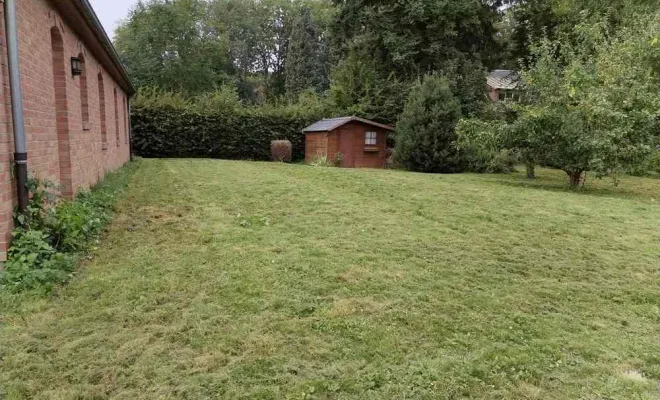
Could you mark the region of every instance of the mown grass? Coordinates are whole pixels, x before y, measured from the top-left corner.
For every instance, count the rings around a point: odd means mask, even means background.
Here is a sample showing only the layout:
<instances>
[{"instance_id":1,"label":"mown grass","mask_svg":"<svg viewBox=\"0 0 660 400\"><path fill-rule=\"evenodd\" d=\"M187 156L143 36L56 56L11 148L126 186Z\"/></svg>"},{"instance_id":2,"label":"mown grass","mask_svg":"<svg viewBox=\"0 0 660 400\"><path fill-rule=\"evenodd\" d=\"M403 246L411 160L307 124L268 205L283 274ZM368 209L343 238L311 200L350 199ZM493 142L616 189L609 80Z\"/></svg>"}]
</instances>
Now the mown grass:
<instances>
[{"instance_id":1,"label":"mown grass","mask_svg":"<svg viewBox=\"0 0 660 400\"><path fill-rule=\"evenodd\" d=\"M338 399L390 398L441 399L658 399L660 391L660 180L625 178L617 189L605 181L589 181L586 191L565 191L562 172L542 170L538 181L530 183L521 175L424 175L397 171L349 170L277 164L202 160L144 160L120 203L120 212L94 259L82 266L77 279L48 298L0 294L0 398L108 398L131 399L163 398Z\"/></svg>"}]
</instances>

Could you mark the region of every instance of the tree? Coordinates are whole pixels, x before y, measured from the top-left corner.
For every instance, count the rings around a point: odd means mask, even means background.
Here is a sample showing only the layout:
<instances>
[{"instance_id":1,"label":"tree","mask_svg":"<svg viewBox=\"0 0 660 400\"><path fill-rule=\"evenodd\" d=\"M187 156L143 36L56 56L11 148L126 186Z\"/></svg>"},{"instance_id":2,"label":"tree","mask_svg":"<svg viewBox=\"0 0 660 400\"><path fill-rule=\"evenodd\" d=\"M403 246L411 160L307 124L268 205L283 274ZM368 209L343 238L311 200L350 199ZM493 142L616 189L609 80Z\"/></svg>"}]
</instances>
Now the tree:
<instances>
[{"instance_id":1,"label":"tree","mask_svg":"<svg viewBox=\"0 0 660 400\"><path fill-rule=\"evenodd\" d=\"M326 48L322 43L323 35L312 16L310 8L302 6L292 24L285 62L286 94L289 99L296 99L300 93L309 88L314 88L321 92L324 88L327 74L323 52Z\"/></svg>"},{"instance_id":2,"label":"tree","mask_svg":"<svg viewBox=\"0 0 660 400\"><path fill-rule=\"evenodd\" d=\"M444 173L461 172L461 156L455 144L455 127L461 116L461 109L459 103L452 93L448 80L437 75L427 75L417 84L411 90L402 115L396 127L396 142L395 155L398 162L409 170L424 172L439 172Z\"/></svg>"},{"instance_id":3,"label":"tree","mask_svg":"<svg viewBox=\"0 0 660 400\"><path fill-rule=\"evenodd\" d=\"M167 91L178 91L190 96L213 91L223 86L233 85L244 103L273 102L284 96L286 91L286 60L295 67L289 78L296 94L307 87L299 88L295 77L307 72L306 64L312 66L312 85L320 92L328 88L329 62L327 40L328 24L332 17L331 7L328 2L315 0L148 0L138 3L117 30L115 44L119 54L138 87L151 86ZM289 43L295 23L300 25L293 37L297 44L289 57ZM302 85L310 80L303 76Z\"/></svg>"},{"instance_id":4,"label":"tree","mask_svg":"<svg viewBox=\"0 0 660 400\"><path fill-rule=\"evenodd\" d=\"M130 13L127 21L117 29L115 43L121 58L137 86L156 86L163 89L193 93L212 90L228 82L233 69L228 56L227 43L217 37L204 21L209 10L209 4L202 0L151 0L147 2L139 2Z\"/></svg>"},{"instance_id":5,"label":"tree","mask_svg":"<svg viewBox=\"0 0 660 400\"><path fill-rule=\"evenodd\" d=\"M491 57L499 53L496 40L494 23L499 19L498 3L479 0L451 1L441 0L405 0L401 1L379 0L335 0L338 10L332 30L336 50L343 58L349 51L355 42L365 42L362 37L368 36L370 46L364 48L365 54L373 57L386 71L395 73L397 78L405 80L414 80L423 74L441 70L446 63L461 57L482 62L489 65Z\"/></svg>"},{"instance_id":6,"label":"tree","mask_svg":"<svg viewBox=\"0 0 660 400\"><path fill-rule=\"evenodd\" d=\"M657 0L570 0L510 0L504 17L505 23L500 33L509 37L505 45L509 65L517 65L519 61L528 62L531 55L531 47L544 38L575 44L579 38L574 28L578 25L585 23L595 23L604 24L609 32L614 32L632 15L639 15L654 12L657 7Z\"/></svg>"},{"instance_id":7,"label":"tree","mask_svg":"<svg viewBox=\"0 0 660 400\"><path fill-rule=\"evenodd\" d=\"M294 12L291 0L211 0L209 22L219 38L227 38L229 56L234 67L234 75L241 98L248 103L258 103L284 95L284 64L290 32L290 23Z\"/></svg>"},{"instance_id":8,"label":"tree","mask_svg":"<svg viewBox=\"0 0 660 400\"><path fill-rule=\"evenodd\" d=\"M534 64L523 72L527 101L515 106L518 116L513 122L490 123L485 121L464 121L459 127L461 142L520 149L540 163L566 171L571 187L577 187L587 170L601 176L616 174L644 161L657 143L657 123L660 104L660 12L648 17L639 15L630 21L614 35L610 35L602 22L577 25L574 29L575 44L545 39L532 49Z\"/></svg>"},{"instance_id":9,"label":"tree","mask_svg":"<svg viewBox=\"0 0 660 400\"><path fill-rule=\"evenodd\" d=\"M343 109L360 111L383 118L396 118L402 110L405 93L424 74L438 73L447 77L462 109L472 115L486 100L486 91L483 64L489 65L494 55L498 54L494 23L499 18L498 3L479 0L456 1L436 0L409 0L397 1L375 0L335 0L338 10L331 28L333 49L331 54L339 61L331 76L331 99Z\"/></svg>"},{"instance_id":10,"label":"tree","mask_svg":"<svg viewBox=\"0 0 660 400\"><path fill-rule=\"evenodd\" d=\"M329 96L329 101L336 114L355 115L365 118L389 124L394 123L403 110L405 99L410 86L407 82L403 82L396 78L393 74L383 77L374 61L368 58L361 57L359 51L354 51L336 67L332 74L332 78Z\"/></svg>"}]
</instances>

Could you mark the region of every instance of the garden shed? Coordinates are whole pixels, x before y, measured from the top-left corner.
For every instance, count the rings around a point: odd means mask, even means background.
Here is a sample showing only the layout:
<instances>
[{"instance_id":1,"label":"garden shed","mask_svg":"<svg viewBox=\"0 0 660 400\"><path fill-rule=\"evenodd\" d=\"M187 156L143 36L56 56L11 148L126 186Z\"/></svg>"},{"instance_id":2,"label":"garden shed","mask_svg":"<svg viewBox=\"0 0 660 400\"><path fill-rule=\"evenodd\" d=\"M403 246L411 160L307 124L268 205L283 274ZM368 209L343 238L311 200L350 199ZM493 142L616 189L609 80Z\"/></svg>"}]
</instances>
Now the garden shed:
<instances>
[{"instance_id":1,"label":"garden shed","mask_svg":"<svg viewBox=\"0 0 660 400\"><path fill-rule=\"evenodd\" d=\"M393 127L353 116L320 120L302 130L305 136L305 162L309 164L320 157L325 157L332 162L337 162L338 166L348 168L384 168L388 157L387 144L387 134L395 129Z\"/></svg>"}]
</instances>

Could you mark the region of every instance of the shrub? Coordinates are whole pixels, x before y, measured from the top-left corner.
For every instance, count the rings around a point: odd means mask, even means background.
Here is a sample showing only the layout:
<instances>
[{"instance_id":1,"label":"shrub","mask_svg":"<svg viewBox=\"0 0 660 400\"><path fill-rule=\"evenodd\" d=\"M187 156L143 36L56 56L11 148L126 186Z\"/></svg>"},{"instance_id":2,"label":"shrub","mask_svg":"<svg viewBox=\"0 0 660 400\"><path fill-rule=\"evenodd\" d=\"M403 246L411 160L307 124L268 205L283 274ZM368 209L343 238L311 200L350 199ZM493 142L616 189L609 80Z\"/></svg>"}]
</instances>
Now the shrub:
<instances>
[{"instance_id":1,"label":"shrub","mask_svg":"<svg viewBox=\"0 0 660 400\"><path fill-rule=\"evenodd\" d=\"M404 111L396 127L396 161L406 169L422 172L438 172L445 173L460 172L462 168L462 160L456 144L455 128L461 116L461 107L452 92L446 79L436 75L428 75L412 89L405 106Z\"/></svg>"},{"instance_id":2,"label":"shrub","mask_svg":"<svg viewBox=\"0 0 660 400\"><path fill-rule=\"evenodd\" d=\"M279 162L291 162L292 158L292 143L288 140L276 140L271 142L271 160Z\"/></svg>"},{"instance_id":3,"label":"shrub","mask_svg":"<svg viewBox=\"0 0 660 400\"><path fill-rule=\"evenodd\" d=\"M8 259L0 275L0 289L15 292L32 289L40 289L47 294L55 285L68 281L73 274L77 254L83 253L89 245L97 240L104 226L110 221L116 191L124 187L130 172L135 168L125 167L118 172L108 175L103 183L91 190L79 193L74 201L63 201L56 196L57 186L49 182L40 180L34 177L29 178L28 186L31 196L26 212L15 214L16 226L12 233L13 239L8 252Z\"/></svg>"},{"instance_id":4,"label":"shrub","mask_svg":"<svg viewBox=\"0 0 660 400\"><path fill-rule=\"evenodd\" d=\"M74 266L74 261L71 256L57 251L50 242L51 236L42 230L33 230L17 228L13 233L13 241L8 253L8 259L3 269L0 273L0 286L5 289L14 292L30 289L42 288L46 292L50 291L55 284L63 283L70 279Z\"/></svg>"},{"instance_id":5,"label":"shrub","mask_svg":"<svg viewBox=\"0 0 660 400\"><path fill-rule=\"evenodd\" d=\"M304 158L304 140L301 130L313 121L305 118L247 109L237 110L201 110L191 106L176 107L156 104L148 106L135 107L132 113L133 135L133 148L136 154L145 157L203 157L229 159L270 160L270 144L272 140L285 139L292 143L292 159L297 160Z\"/></svg>"},{"instance_id":6,"label":"shrub","mask_svg":"<svg viewBox=\"0 0 660 400\"><path fill-rule=\"evenodd\" d=\"M313 158L313 160L308 164L315 167L332 167L336 166L336 162L335 162L331 160L326 156L317 156Z\"/></svg>"},{"instance_id":7,"label":"shrub","mask_svg":"<svg viewBox=\"0 0 660 400\"><path fill-rule=\"evenodd\" d=\"M504 174L513 172L518 159L517 155L512 150L490 150L478 147L461 149L465 165L465 170L470 172L483 173L502 173Z\"/></svg>"},{"instance_id":8,"label":"shrub","mask_svg":"<svg viewBox=\"0 0 660 400\"><path fill-rule=\"evenodd\" d=\"M656 150L652 155L642 162L632 167L629 172L631 175L640 176L656 177L660 178L660 150Z\"/></svg>"}]
</instances>

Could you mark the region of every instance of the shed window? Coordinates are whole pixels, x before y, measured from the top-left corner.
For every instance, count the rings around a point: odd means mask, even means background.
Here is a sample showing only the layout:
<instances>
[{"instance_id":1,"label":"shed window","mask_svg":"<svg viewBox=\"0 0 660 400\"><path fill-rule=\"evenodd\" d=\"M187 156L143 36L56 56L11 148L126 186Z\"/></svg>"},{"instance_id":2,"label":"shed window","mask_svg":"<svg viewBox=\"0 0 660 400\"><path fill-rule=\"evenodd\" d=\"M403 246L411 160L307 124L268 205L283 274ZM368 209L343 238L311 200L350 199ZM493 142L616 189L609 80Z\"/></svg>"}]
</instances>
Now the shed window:
<instances>
[{"instance_id":1,"label":"shed window","mask_svg":"<svg viewBox=\"0 0 660 400\"><path fill-rule=\"evenodd\" d=\"M365 137L365 145L376 145L377 143L377 132L366 132Z\"/></svg>"}]
</instances>

